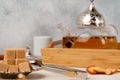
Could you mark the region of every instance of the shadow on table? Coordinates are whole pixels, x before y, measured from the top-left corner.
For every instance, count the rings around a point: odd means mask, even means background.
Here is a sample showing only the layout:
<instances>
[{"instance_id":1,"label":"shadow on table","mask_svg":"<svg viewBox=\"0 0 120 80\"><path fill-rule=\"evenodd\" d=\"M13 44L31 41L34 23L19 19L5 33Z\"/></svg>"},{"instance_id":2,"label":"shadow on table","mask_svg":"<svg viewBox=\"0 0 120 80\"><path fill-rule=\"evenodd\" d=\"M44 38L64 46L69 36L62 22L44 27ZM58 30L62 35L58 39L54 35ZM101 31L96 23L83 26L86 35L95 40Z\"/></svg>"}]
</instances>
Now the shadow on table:
<instances>
[{"instance_id":1,"label":"shadow on table","mask_svg":"<svg viewBox=\"0 0 120 80\"><path fill-rule=\"evenodd\" d=\"M29 74L27 77L27 79L41 79L45 77L45 75L35 73L33 74Z\"/></svg>"}]
</instances>

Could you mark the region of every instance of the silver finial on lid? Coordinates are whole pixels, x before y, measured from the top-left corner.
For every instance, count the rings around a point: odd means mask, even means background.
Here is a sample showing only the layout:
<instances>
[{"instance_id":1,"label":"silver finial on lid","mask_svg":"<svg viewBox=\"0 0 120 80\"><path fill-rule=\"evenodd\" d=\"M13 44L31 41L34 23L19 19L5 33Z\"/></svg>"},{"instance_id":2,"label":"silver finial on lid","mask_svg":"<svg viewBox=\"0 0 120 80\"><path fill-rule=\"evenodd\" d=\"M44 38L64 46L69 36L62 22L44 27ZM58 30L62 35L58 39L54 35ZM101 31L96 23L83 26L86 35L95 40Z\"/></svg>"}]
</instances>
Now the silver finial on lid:
<instances>
[{"instance_id":1,"label":"silver finial on lid","mask_svg":"<svg viewBox=\"0 0 120 80\"><path fill-rule=\"evenodd\" d=\"M96 9L94 5L94 0L90 0L91 3L90 4L89 8L87 10L80 14L79 18L78 16L77 25L80 27L97 27L95 28L100 27L104 27L105 26L105 22L104 18Z\"/></svg>"}]
</instances>

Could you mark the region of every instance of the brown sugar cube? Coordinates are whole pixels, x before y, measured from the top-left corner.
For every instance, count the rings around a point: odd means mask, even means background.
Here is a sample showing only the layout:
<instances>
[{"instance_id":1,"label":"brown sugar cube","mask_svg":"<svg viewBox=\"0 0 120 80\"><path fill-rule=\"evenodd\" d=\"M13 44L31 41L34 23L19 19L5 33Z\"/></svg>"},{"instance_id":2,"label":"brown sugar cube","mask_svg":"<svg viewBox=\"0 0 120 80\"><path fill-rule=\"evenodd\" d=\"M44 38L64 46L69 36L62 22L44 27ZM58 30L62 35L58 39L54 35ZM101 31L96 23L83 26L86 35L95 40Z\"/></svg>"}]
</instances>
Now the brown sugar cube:
<instances>
[{"instance_id":1,"label":"brown sugar cube","mask_svg":"<svg viewBox=\"0 0 120 80\"><path fill-rule=\"evenodd\" d=\"M16 63L17 66L19 64L25 62L27 61L24 59L16 59L15 63Z\"/></svg>"},{"instance_id":2,"label":"brown sugar cube","mask_svg":"<svg viewBox=\"0 0 120 80\"><path fill-rule=\"evenodd\" d=\"M10 65L8 71L9 72L18 72L18 66L16 65Z\"/></svg>"},{"instance_id":3,"label":"brown sugar cube","mask_svg":"<svg viewBox=\"0 0 120 80\"><path fill-rule=\"evenodd\" d=\"M11 60L4 60L4 63L10 65L16 65L15 60L15 59Z\"/></svg>"},{"instance_id":4,"label":"brown sugar cube","mask_svg":"<svg viewBox=\"0 0 120 80\"><path fill-rule=\"evenodd\" d=\"M23 58L21 59L26 58L26 49L16 49L16 59L20 59Z\"/></svg>"},{"instance_id":5,"label":"brown sugar cube","mask_svg":"<svg viewBox=\"0 0 120 80\"><path fill-rule=\"evenodd\" d=\"M18 65L20 73L21 72L30 72L31 71L30 64L27 62L23 62L25 63L21 63Z\"/></svg>"},{"instance_id":6,"label":"brown sugar cube","mask_svg":"<svg viewBox=\"0 0 120 80\"><path fill-rule=\"evenodd\" d=\"M4 52L4 59L15 59L15 49L5 49Z\"/></svg>"},{"instance_id":7,"label":"brown sugar cube","mask_svg":"<svg viewBox=\"0 0 120 80\"><path fill-rule=\"evenodd\" d=\"M7 72L7 71L9 67L9 65L1 63L0 64L0 71Z\"/></svg>"}]
</instances>

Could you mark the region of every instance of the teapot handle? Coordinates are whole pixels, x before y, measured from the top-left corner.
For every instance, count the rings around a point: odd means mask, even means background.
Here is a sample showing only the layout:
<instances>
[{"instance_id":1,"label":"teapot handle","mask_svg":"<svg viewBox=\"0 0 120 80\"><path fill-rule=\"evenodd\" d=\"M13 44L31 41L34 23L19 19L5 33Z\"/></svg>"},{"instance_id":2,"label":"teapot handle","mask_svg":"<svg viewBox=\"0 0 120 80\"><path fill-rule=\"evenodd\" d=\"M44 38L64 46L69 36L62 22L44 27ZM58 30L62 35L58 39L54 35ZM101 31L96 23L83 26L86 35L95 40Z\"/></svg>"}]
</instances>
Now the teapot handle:
<instances>
[{"instance_id":1,"label":"teapot handle","mask_svg":"<svg viewBox=\"0 0 120 80\"><path fill-rule=\"evenodd\" d=\"M48 45L48 48L53 48L54 46L62 44L62 40L58 40L56 41L49 42L51 43Z\"/></svg>"}]
</instances>

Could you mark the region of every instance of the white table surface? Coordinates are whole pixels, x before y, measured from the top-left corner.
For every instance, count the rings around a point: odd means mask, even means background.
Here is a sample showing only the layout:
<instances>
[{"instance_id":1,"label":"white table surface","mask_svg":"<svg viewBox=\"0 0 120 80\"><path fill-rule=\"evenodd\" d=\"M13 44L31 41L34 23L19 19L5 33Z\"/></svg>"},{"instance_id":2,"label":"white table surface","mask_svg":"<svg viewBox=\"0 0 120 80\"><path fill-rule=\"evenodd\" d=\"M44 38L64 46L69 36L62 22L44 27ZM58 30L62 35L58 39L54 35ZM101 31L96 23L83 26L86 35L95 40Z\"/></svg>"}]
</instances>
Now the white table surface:
<instances>
[{"instance_id":1,"label":"white table surface","mask_svg":"<svg viewBox=\"0 0 120 80\"><path fill-rule=\"evenodd\" d=\"M29 80L29 79L36 80L40 79L41 80L86 80L87 74L85 73L77 73L77 76L73 77L67 76L66 72L67 74L67 71L51 70L47 69L48 70L42 70L33 72L28 75L27 78Z\"/></svg>"},{"instance_id":2,"label":"white table surface","mask_svg":"<svg viewBox=\"0 0 120 80\"><path fill-rule=\"evenodd\" d=\"M120 73L118 73L110 75L99 74L97 75L92 75L87 73L83 73L77 72L77 76L73 77L71 77L66 74L67 72L68 71L53 69L45 69L47 70L42 70L34 72L27 76L27 79L32 79L36 80L34 79L38 80L36 79L45 80L120 80Z\"/></svg>"},{"instance_id":3,"label":"white table surface","mask_svg":"<svg viewBox=\"0 0 120 80\"><path fill-rule=\"evenodd\" d=\"M101 74L97 75L91 75L87 73L78 73L76 77L71 77L67 76L65 72L54 71L44 70L40 70L42 71L38 71L34 72L27 76L27 79L30 80L28 79L36 80L40 79L41 80L120 80L120 73L115 74L111 75L99 75Z\"/></svg>"}]
</instances>

